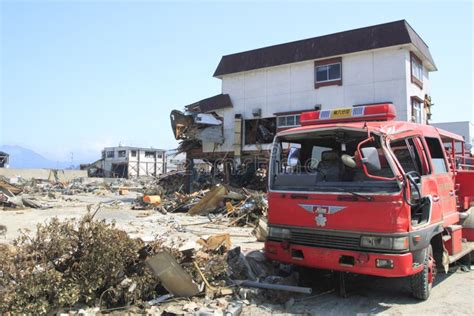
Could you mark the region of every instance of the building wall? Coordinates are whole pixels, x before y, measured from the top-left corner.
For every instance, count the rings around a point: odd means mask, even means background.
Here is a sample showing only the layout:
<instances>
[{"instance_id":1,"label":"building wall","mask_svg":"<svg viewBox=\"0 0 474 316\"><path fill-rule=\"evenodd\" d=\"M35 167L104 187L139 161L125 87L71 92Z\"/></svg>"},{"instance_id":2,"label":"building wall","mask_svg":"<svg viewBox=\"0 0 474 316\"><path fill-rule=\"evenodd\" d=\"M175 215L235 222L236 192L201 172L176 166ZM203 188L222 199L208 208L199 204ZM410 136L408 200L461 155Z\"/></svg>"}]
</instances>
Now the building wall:
<instances>
[{"instance_id":1,"label":"building wall","mask_svg":"<svg viewBox=\"0 0 474 316\"><path fill-rule=\"evenodd\" d=\"M6 168L0 168L0 175L8 178L19 177L28 180L33 179L48 180L55 181L55 173L59 181L70 181L76 178L88 178L87 170L59 170L55 171L52 169L28 169Z\"/></svg>"},{"instance_id":2,"label":"building wall","mask_svg":"<svg viewBox=\"0 0 474 316\"><path fill-rule=\"evenodd\" d=\"M127 164L128 168L128 177L134 177L148 175L158 175L165 172L166 159L165 150L147 149L128 147L114 147L112 148L105 148L104 151L114 151L114 158L108 158L105 155L104 162L104 166L105 176L109 177L113 176L113 164ZM152 157L146 157L145 152L149 151L162 155L156 158ZM125 157L118 157L118 151L126 150ZM137 151L136 157L133 157L131 151Z\"/></svg>"},{"instance_id":3,"label":"building wall","mask_svg":"<svg viewBox=\"0 0 474 316\"><path fill-rule=\"evenodd\" d=\"M413 88L406 83L410 80L410 61L409 46L396 47L352 54L342 56L342 86L328 86L315 89L314 84L314 61L310 61L226 75L222 77L222 93L229 94L234 108L224 109L216 112L224 118L224 133L225 143L215 149L213 143L203 143L203 152L222 151L232 151L234 140L234 114L241 114L244 120L253 119L252 110L258 108L262 110L262 118L273 117L274 113L312 109L318 104L324 109L331 109L341 107L349 107L358 104L381 102L391 102L396 106L398 120L408 120L411 115L411 101L406 90ZM416 93L411 90L410 94Z\"/></svg>"},{"instance_id":4,"label":"building wall","mask_svg":"<svg viewBox=\"0 0 474 316\"><path fill-rule=\"evenodd\" d=\"M415 84L411 82L411 60L410 51L406 50L405 53L405 61L406 83L406 92L407 90L406 98L407 106L406 113L407 111L407 116L406 120L411 121L412 119L412 114L411 97L417 97L422 100L424 100L426 94L430 95L429 73L425 65L423 68L423 83L422 88Z\"/></svg>"},{"instance_id":5,"label":"building wall","mask_svg":"<svg viewBox=\"0 0 474 316\"><path fill-rule=\"evenodd\" d=\"M466 149L472 150L474 143L474 124L468 121L461 121L457 122L450 122L436 123L430 124L438 128L463 136L465 140L466 145ZM458 146L457 151L461 150Z\"/></svg>"}]
</instances>

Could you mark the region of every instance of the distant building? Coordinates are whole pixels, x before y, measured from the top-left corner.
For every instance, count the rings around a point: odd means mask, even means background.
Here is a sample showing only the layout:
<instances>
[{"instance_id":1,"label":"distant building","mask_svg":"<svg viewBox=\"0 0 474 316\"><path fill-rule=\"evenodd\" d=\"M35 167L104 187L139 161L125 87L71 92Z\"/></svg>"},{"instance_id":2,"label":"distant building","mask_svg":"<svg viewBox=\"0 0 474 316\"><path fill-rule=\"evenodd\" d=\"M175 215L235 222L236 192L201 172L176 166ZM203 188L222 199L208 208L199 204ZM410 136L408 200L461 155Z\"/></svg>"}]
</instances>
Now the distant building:
<instances>
[{"instance_id":1,"label":"distant building","mask_svg":"<svg viewBox=\"0 0 474 316\"><path fill-rule=\"evenodd\" d=\"M466 150L467 150L474 154L474 148L473 150L474 140L474 124L469 121L459 121L455 122L451 122L433 123L431 125L462 136L464 137ZM459 152L460 148L455 148Z\"/></svg>"},{"instance_id":2,"label":"distant building","mask_svg":"<svg viewBox=\"0 0 474 316\"><path fill-rule=\"evenodd\" d=\"M9 166L9 154L4 152L0 151L0 168L8 168Z\"/></svg>"},{"instance_id":3,"label":"distant building","mask_svg":"<svg viewBox=\"0 0 474 316\"><path fill-rule=\"evenodd\" d=\"M186 153L180 153L176 150L169 150L166 154L166 172L177 171L184 171L186 167ZM199 159L193 159L193 167L200 172L207 173L211 171L211 164L203 160Z\"/></svg>"},{"instance_id":4,"label":"distant building","mask_svg":"<svg viewBox=\"0 0 474 316\"><path fill-rule=\"evenodd\" d=\"M177 171L181 171L185 169L186 155L185 153L178 153L177 150L170 150L166 152L166 172Z\"/></svg>"},{"instance_id":5,"label":"distant building","mask_svg":"<svg viewBox=\"0 0 474 316\"><path fill-rule=\"evenodd\" d=\"M100 170L104 174L101 176L109 177L130 178L142 176L157 176L165 172L166 172L166 151L162 149L145 148L124 146L117 147L106 147L102 152L102 159L99 161L92 164L96 169Z\"/></svg>"}]
</instances>

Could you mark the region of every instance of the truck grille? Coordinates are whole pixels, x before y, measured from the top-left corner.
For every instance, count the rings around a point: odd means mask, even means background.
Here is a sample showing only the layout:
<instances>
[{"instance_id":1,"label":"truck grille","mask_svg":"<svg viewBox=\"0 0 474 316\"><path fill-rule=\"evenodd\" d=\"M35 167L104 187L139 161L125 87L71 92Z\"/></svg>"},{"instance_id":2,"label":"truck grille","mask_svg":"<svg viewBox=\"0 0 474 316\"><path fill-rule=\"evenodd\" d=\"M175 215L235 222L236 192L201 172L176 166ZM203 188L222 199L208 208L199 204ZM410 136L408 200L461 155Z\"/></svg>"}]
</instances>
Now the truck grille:
<instances>
[{"instance_id":1,"label":"truck grille","mask_svg":"<svg viewBox=\"0 0 474 316\"><path fill-rule=\"evenodd\" d=\"M309 232L300 232L292 231L291 243L309 246L318 247L328 248L347 249L354 249L356 250L360 248L360 237L339 236L335 235L328 235L319 233Z\"/></svg>"},{"instance_id":2,"label":"truck grille","mask_svg":"<svg viewBox=\"0 0 474 316\"><path fill-rule=\"evenodd\" d=\"M345 233L329 231L324 231L312 229L296 228L291 228L291 239L288 241L292 244L295 244L314 247L327 248L351 250L360 250L360 235L355 233Z\"/></svg>"}]
</instances>

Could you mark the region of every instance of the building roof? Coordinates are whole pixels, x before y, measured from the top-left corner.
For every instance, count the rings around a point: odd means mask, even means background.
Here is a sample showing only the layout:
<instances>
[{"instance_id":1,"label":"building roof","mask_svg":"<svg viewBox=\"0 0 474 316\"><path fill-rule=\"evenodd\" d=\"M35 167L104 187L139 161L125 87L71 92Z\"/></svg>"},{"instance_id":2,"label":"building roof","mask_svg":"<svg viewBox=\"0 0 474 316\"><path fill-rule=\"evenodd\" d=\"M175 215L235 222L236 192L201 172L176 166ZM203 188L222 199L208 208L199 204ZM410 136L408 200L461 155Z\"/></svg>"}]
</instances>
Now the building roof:
<instances>
[{"instance_id":1,"label":"building roof","mask_svg":"<svg viewBox=\"0 0 474 316\"><path fill-rule=\"evenodd\" d=\"M413 44L418 51L416 52L427 64L429 70L437 70L433 59L427 45L405 20L391 22L347 31L302 40L266 47L234 54L223 56L214 73L214 77L219 77L223 75L292 63L335 56L357 52L406 44Z\"/></svg>"},{"instance_id":2,"label":"building roof","mask_svg":"<svg viewBox=\"0 0 474 316\"><path fill-rule=\"evenodd\" d=\"M187 111L196 112L207 112L215 110L224 108L233 107L232 103L228 94L218 94L218 95L204 99L189 105L185 106Z\"/></svg>"}]
</instances>

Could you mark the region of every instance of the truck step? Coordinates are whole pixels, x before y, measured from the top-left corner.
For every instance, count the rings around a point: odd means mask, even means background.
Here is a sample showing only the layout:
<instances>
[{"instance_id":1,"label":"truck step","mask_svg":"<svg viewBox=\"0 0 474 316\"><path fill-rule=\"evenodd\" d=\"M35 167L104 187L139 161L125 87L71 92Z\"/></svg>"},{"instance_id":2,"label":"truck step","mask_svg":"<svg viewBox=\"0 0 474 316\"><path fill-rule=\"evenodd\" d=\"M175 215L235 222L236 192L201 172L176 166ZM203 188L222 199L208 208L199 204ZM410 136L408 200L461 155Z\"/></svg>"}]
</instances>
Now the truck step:
<instances>
[{"instance_id":1,"label":"truck step","mask_svg":"<svg viewBox=\"0 0 474 316\"><path fill-rule=\"evenodd\" d=\"M463 242L462 245L462 250L458 253L451 256L449 256L449 262L450 264L458 260L468 254L472 251L474 251L474 242Z\"/></svg>"}]
</instances>

